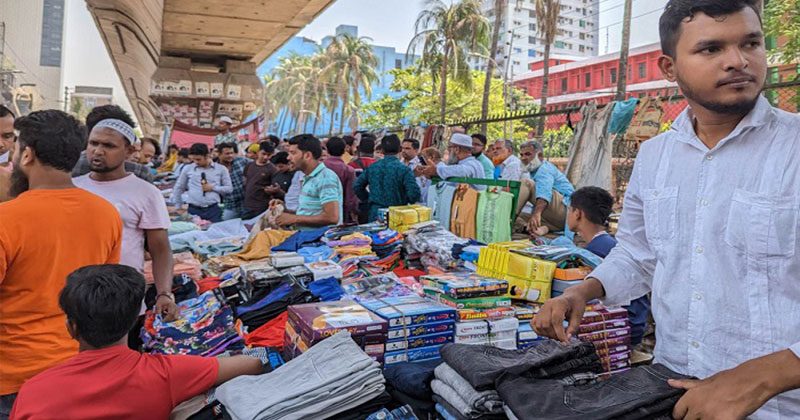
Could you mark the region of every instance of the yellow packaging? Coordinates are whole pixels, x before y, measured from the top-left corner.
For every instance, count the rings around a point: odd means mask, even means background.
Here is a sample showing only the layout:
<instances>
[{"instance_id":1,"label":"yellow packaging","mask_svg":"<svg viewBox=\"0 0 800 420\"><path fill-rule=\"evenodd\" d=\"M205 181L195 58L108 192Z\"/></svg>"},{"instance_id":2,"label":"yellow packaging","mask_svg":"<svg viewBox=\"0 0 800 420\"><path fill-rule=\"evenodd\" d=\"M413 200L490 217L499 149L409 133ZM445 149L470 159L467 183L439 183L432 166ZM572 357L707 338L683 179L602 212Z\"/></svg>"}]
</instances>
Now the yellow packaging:
<instances>
[{"instance_id":1,"label":"yellow packaging","mask_svg":"<svg viewBox=\"0 0 800 420\"><path fill-rule=\"evenodd\" d=\"M514 253L509 253L509 260L507 273L509 276L543 282L552 282L556 266L556 262L542 260Z\"/></svg>"},{"instance_id":2,"label":"yellow packaging","mask_svg":"<svg viewBox=\"0 0 800 420\"><path fill-rule=\"evenodd\" d=\"M422 222L429 221L432 213L432 209L418 205L409 205L405 206L397 206L389 207L389 228L402 233L409 229L410 226Z\"/></svg>"},{"instance_id":3,"label":"yellow packaging","mask_svg":"<svg viewBox=\"0 0 800 420\"><path fill-rule=\"evenodd\" d=\"M552 282L531 281L509 276L503 279L509 282L509 291L506 296L517 299L538 303L543 303L551 297L552 287Z\"/></svg>"}]
</instances>

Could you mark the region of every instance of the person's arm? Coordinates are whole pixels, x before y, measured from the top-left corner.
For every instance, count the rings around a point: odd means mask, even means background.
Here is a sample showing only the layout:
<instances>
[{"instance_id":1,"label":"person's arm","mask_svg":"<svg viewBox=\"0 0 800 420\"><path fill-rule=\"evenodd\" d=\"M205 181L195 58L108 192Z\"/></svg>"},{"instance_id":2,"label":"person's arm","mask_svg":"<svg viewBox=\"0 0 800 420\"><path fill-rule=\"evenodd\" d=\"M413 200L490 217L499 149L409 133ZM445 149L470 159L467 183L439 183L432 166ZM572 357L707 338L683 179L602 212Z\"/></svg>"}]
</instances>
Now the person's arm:
<instances>
[{"instance_id":1,"label":"person's arm","mask_svg":"<svg viewBox=\"0 0 800 420\"><path fill-rule=\"evenodd\" d=\"M244 375L258 375L264 373L263 363L259 359L249 356L239 355L230 357L221 357L217 358L219 365L217 377L214 383L214 387L220 385L236 377Z\"/></svg>"},{"instance_id":2,"label":"person's arm","mask_svg":"<svg viewBox=\"0 0 800 420\"><path fill-rule=\"evenodd\" d=\"M367 173L369 169L368 167L366 170L362 171L360 175L357 178L354 184L354 191L358 199L362 202L369 202L369 195L367 191L368 182L369 184Z\"/></svg>"},{"instance_id":3,"label":"person's arm","mask_svg":"<svg viewBox=\"0 0 800 420\"><path fill-rule=\"evenodd\" d=\"M221 185L213 185L213 191L223 196L227 195L233 192L233 188L230 174L226 168L222 167L221 176Z\"/></svg>"},{"instance_id":4,"label":"person's arm","mask_svg":"<svg viewBox=\"0 0 800 420\"><path fill-rule=\"evenodd\" d=\"M155 307L155 313L161 314L165 322L170 322L176 320L178 313L178 308L174 298L170 297L172 291L174 262L168 237L168 232L164 229L150 229L145 231L147 241L152 259L153 274L157 295Z\"/></svg>"},{"instance_id":5,"label":"person's arm","mask_svg":"<svg viewBox=\"0 0 800 420\"><path fill-rule=\"evenodd\" d=\"M421 191L418 183L416 178L411 170L406 170L408 171L403 171L403 183L406 193L406 198L408 203L416 203L420 201L421 195Z\"/></svg>"},{"instance_id":6,"label":"person's arm","mask_svg":"<svg viewBox=\"0 0 800 420\"><path fill-rule=\"evenodd\" d=\"M123 230L121 218L118 214L115 214L115 222L112 231L114 237L112 247L109 254L106 264L117 264L120 262L122 241L122 230Z\"/></svg>"},{"instance_id":7,"label":"person's arm","mask_svg":"<svg viewBox=\"0 0 800 420\"><path fill-rule=\"evenodd\" d=\"M688 390L675 406L672 413L674 419L743 419L756 411L768 401L779 394L800 388L800 342L790 348L758 358L749 360L732 369L720 372L706 379L700 380L669 380L671 387Z\"/></svg>"},{"instance_id":8,"label":"person's arm","mask_svg":"<svg viewBox=\"0 0 800 420\"><path fill-rule=\"evenodd\" d=\"M631 301L650 292L656 264L656 257L647 240L644 223L643 202L640 193L642 164L637 161L625 197L625 204L616 239L618 243L602 263L580 284L567 289L562 296L548 300L531 323L537 334L563 341L577 332L587 301L602 298L607 306L627 305ZM569 327L564 331L563 322L569 318Z\"/></svg>"},{"instance_id":9,"label":"person's arm","mask_svg":"<svg viewBox=\"0 0 800 420\"><path fill-rule=\"evenodd\" d=\"M447 165L443 162L439 162L436 166L436 172L439 177L445 179L455 177L467 177L471 174L470 167L465 165Z\"/></svg>"},{"instance_id":10,"label":"person's arm","mask_svg":"<svg viewBox=\"0 0 800 420\"><path fill-rule=\"evenodd\" d=\"M339 223L339 201L326 202L322 206L322 212L316 215L298 215L293 211L287 210L276 218L276 223L280 226L298 225L318 227L322 226L335 225Z\"/></svg>"},{"instance_id":11,"label":"person's arm","mask_svg":"<svg viewBox=\"0 0 800 420\"><path fill-rule=\"evenodd\" d=\"M188 186L189 174L191 172L184 167L175 185L172 196L172 200L178 208L182 207L183 203L182 199L182 195L186 190Z\"/></svg>"}]
</instances>

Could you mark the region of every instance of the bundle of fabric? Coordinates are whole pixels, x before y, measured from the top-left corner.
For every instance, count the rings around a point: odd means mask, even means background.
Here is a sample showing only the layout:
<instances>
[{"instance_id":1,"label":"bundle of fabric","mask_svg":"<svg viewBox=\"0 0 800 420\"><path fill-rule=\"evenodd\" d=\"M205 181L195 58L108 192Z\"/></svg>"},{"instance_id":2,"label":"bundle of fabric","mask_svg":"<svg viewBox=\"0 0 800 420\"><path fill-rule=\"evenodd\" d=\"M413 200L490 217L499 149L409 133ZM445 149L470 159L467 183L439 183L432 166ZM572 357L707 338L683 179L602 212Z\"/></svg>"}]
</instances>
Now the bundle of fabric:
<instances>
[{"instance_id":1,"label":"bundle of fabric","mask_svg":"<svg viewBox=\"0 0 800 420\"><path fill-rule=\"evenodd\" d=\"M180 234L197 230L201 229L194 223L186 221L173 221L170 226L168 230L168 235L173 235Z\"/></svg>"},{"instance_id":2,"label":"bundle of fabric","mask_svg":"<svg viewBox=\"0 0 800 420\"><path fill-rule=\"evenodd\" d=\"M429 361L415 363L403 362L386 366L383 373L386 379L388 391L397 403L409 405L418 418L426 419L435 417L435 403L432 398L431 383L435 376L434 371L442 362L442 358Z\"/></svg>"},{"instance_id":3,"label":"bundle of fabric","mask_svg":"<svg viewBox=\"0 0 800 420\"><path fill-rule=\"evenodd\" d=\"M244 239L238 236L198 241L189 237L178 238L179 234L169 239L171 247L173 252L182 252L189 251L197 255L203 260L216 256L220 256L238 252L244 245Z\"/></svg>"},{"instance_id":4,"label":"bundle of fabric","mask_svg":"<svg viewBox=\"0 0 800 420\"><path fill-rule=\"evenodd\" d=\"M431 383L434 399L444 411L459 419L487 419L504 418L503 403L497 391L493 390L479 391L475 390L466 379L461 376L451 367L444 362L435 369L435 378Z\"/></svg>"},{"instance_id":5,"label":"bundle of fabric","mask_svg":"<svg viewBox=\"0 0 800 420\"><path fill-rule=\"evenodd\" d=\"M174 275L181 275L185 274L194 280L198 280L202 278L202 264L189 252L181 252L173 255L174 263L174 267L173 271ZM144 274L147 284L153 284L154 280L152 264L152 260L146 260L144 267Z\"/></svg>"},{"instance_id":6,"label":"bundle of fabric","mask_svg":"<svg viewBox=\"0 0 800 420\"><path fill-rule=\"evenodd\" d=\"M284 241L272 248L273 252L283 251L288 252L296 252L305 247L314 246L320 243L320 240L327 230L328 229L324 227L319 229L298 231L284 240Z\"/></svg>"},{"instance_id":7,"label":"bundle of fabric","mask_svg":"<svg viewBox=\"0 0 800 420\"><path fill-rule=\"evenodd\" d=\"M283 345L283 339L284 331L287 320L287 312L285 311L278 316L259 327L247 333L241 320L237 320L235 325L238 333L244 338L245 344L249 347L275 347L282 351Z\"/></svg>"},{"instance_id":8,"label":"bundle of fabric","mask_svg":"<svg viewBox=\"0 0 800 420\"><path fill-rule=\"evenodd\" d=\"M247 261L262 259L270 256L273 247L279 245L294 234L294 231L274 230L266 230L258 233L248 242L242 251L232 255Z\"/></svg>"},{"instance_id":9,"label":"bundle of fabric","mask_svg":"<svg viewBox=\"0 0 800 420\"><path fill-rule=\"evenodd\" d=\"M621 419L630 420L671 419L674 406L686 391L669 386L667 379L689 379L689 377L675 373L663 365L654 365L637 367L613 376L608 379L590 384L575 385L563 380L543 380L511 374L502 376L497 382L497 389L505 404L504 410L510 420L527 419L534 420L545 419L576 420L589 418L596 419Z\"/></svg>"},{"instance_id":10,"label":"bundle of fabric","mask_svg":"<svg viewBox=\"0 0 800 420\"><path fill-rule=\"evenodd\" d=\"M297 254L301 255L304 259L305 263L310 263L324 261L339 261L335 250L327 245L321 245L319 246L308 246L297 250Z\"/></svg>"},{"instance_id":11,"label":"bundle of fabric","mask_svg":"<svg viewBox=\"0 0 800 420\"><path fill-rule=\"evenodd\" d=\"M431 226L407 232L405 237L404 246L407 255L421 254L421 259L422 265L426 267L432 266L444 271L449 268L457 267L458 263L458 258L453 256L452 250L454 245L463 244L469 244L467 240L460 238L449 231L439 226Z\"/></svg>"},{"instance_id":12,"label":"bundle of fabric","mask_svg":"<svg viewBox=\"0 0 800 420\"><path fill-rule=\"evenodd\" d=\"M365 354L350 337L349 333L344 331L324 340L271 373L255 376L241 376L225 383L217 388L216 396L225 406L233 419L260 419L264 420L281 419L326 419L355 408L380 396L385 390L385 381L381 373L380 365Z\"/></svg>"},{"instance_id":13,"label":"bundle of fabric","mask_svg":"<svg viewBox=\"0 0 800 420\"><path fill-rule=\"evenodd\" d=\"M298 304L310 302L314 299L311 293L300 284L296 283L290 284L284 283L268 293L261 296L254 296L247 304L236 307L236 316L248 330L251 329L255 330L285 312L288 306Z\"/></svg>"},{"instance_id":14,"label":"bundle of fabric","mask_svg":"<svg viewBox=\"0 0 800 420\"><path fill-rule=\"evenodd\" d=\"M343 271L347 271L351 266L356 265L362 262L374 261L378 259L377 255L373 252L371 247L372 241L370 237L362 233L357 232L342 237L338 240L332 241L328 241L327 245L334 248L339 258L339 263L342 267Z\"/></svg>"},{"instance_id":15,"label":"bundle of fabric","mask_svg":"<svg viewBox=\"0 0 800 420\"><path fill-rule=\"evenodd\" d=\"M222 305L212 292L206 292L194 299L189 299L179 304L180 313L177 320L169 323L163 321L161 315L148 312L141 333L141 337L146 350L153 353L212 356L222 352L229 348L242 347L241 338L234 328L233 314L230 308Z\"/></svg>"}]
</instances>

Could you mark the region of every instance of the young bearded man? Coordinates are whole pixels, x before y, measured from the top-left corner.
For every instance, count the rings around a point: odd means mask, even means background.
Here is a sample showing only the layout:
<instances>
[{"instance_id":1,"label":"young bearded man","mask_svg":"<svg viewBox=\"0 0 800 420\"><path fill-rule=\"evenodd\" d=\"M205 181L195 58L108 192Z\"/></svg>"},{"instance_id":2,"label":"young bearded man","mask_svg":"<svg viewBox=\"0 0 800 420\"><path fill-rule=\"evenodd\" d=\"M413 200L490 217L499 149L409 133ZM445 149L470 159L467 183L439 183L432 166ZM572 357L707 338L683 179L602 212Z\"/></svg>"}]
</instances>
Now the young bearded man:
<instances>
[{"instance_id":1,"label":"young bearded man","mask_svg":"<svg viewBox=\"0 0 800 420\"><path fill-rule=\"evenodd\" d=\"M155 312L161 314L168 321L174 320L178 311L172 292L173 270L173 258L167 233L171 223L164 199L160 191L154 186L125 171L124 162L138 140L132 127L120 119L108 118L95 125L89 136L86 153L91 169L91 173L74 179L75 185L106 199L118 210L123 224L123 231L120 263L134 268L142 274L144 271L146 244L152 259L154 281L157 293L155 308Z\"/></svg>"},{"instance_id":2,"label":"young bearded man","mask_svg":"<svg viewBox=\"0 0 800 420\"><path fill-rule=\"evenodd\" d=\"M57 303L57 297L69 273L85 265L119 262L122 239L122 224L117 210L107 201L73 185L70 173L86 143L83 128L74 118L60 111L49 110L34 112L17 119L14 126L19 133L13 151L13 169L10 195L16 198L0 204L0 316L0 419L7 419L17 393L23 383L37 374L75 355L79 347L70 338L64 326L66 318Z\"/></svg>"},{"instance_id":3,"label":"young bearded man","mask_svg":"<svg viewBox=\"0 0 800 420\"><path fill-rule=\"evenodd\" d=\"M216 146L219 156L219 163L228 170L232 187L231 193L225 195L223 203L224 203L223 221L242 217L244 210L243 206L246 194L245 171L247 165L252 162L245 157L238 155L239 151L238 146L234 143L223 143Z\"/></svg>"},{"instance_id":4,"label":"young bearded man","mask_svg":"<svg viewBox=\"0 0 800 420\"><path fill-rule=\"evenodd\" d=\"M702 378L697 380L670 381L671 386L688 390L674 408L673 417L679 419L800 419L800 288L797 280L800 266L800 117L773 108L760 94L767 75L767 58L758 7L753 0L670 0L660 21L662 52L658 65L666 79L677 82L690 105L672 125L672 130L642 144L627 191L617 239L619 243L600 266L583 282L546 303L533 322L536 333L565 340L577 332L586 301L601 298L608 304L625 304L651 290L656 326L655 360L678 372ZM569 326L565 332L562 321L568 318Z\"/></svg>"},{"instance_id":5,"label":"young bearded man","mask_svg":"<svg viewBox=\"0 0 800 420\"><path fill-rule=\"evenodd\" d=\"M312 135L305 134L293 137L289 143L289 156L293 163L295 168L304 175L301 181L299 199L297 210L293 212L289 208L276 219L277 224L281 226L289 226L294 225L299 229L309 229L323 226L340 224L342 220L343 208L343 193L341 183L337 175L320 162L322 147L320 141ZM276 199L271 202L271 207L284 202Z\"/></svg>"},{"instance_id":6,"label":"young bearded man","mask_svg":"<svg viewBox=\"0 0 800 420\"><path fill-rule=\"evenodd\" d=\"M272 178L277 171L276 167L271 163L270 158L274 151L274 146L272 142L268 141L264 141L258 145L259 147L255 161L249 163L246 167L244 172L245 184L244 212L242 216L243 219L250 219L257 216L267 210L270 201L274 196L267 191L267 188L271 186Z\"/></svg>"}]
</instances>

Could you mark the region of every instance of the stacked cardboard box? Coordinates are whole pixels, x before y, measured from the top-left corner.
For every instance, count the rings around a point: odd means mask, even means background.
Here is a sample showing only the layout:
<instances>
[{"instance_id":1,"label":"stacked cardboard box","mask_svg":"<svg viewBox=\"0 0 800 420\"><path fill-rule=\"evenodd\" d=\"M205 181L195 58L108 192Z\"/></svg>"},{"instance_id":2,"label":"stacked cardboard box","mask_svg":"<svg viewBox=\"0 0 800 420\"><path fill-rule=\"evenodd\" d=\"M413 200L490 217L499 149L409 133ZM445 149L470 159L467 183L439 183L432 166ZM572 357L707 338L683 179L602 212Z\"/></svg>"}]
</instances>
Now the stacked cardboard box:
<instances>
[{"instance_id":1,"label":"stacked cardboard box","mask_svg":"<svg viewBox=\"0 0 800 420\"><path fill-rule=\"evenodd\" d=\"M389 228L402 233L409 229L409 227L418 223L428 221L431 219L432 209L419 205L409 205L405 206L397 206L389 207Z\"/></svg>"},{"instance_id":2,"label":"stacked cardboard box","mask_svg":"<svg viewBox=\"0 0 800 420\"><path fill-rule=\"evenodd\" d=\"M455 309L416 295L403 296L373 299L362 301L362 305L388 322L388 329L384 361L386 365L402 362L415 362L439 358L439 347L444 344L454 342Z\"/></svg>"},{"instance_id":3,"label":"stacked cardboard box","mask_svg":"<svg viewBox=\"0 0 800 420\"><path fill-rule=\"evenodd\" d=\"M525 241L514 241L510 242L495 243L481 249L479 254L477 274L506 280L509 285L508 296L515 299L541 303L550 298L554 271L556 267L556 263L536 258L524 252L526 248L530 247L530 243Z\"/></svg>"},{"instance_id":4,"label":"stacked cardboard box","mask_svg":"<svg viewBox=\"0 0 800 420\"><path fill-rule=\"evenodd\" d=\"M630 360L631 351L630 344L630 334L631 330L628 323L628 312L623 308L607 309L603 305L595 304L588 308L583 317L577 338L594 343L606 373L612 374L621 372L629 369L631 365Z\"/></svg>"},{"instance_id":5,"label":"stacked cardboard box","mask_svg":"<svg viewBox=\"0 0 800 420\"><path fill-rule=\"evenodd\" d=\"M284 353L287 358L293 358L304 352L317 343L341 331L348 330L353 340L371 357L378 362L383 362L387 337L388 322L354 301L349 300L330 302L321 302L289 306L288 311L288 318L284 338Z\"/></svg>"}]
</instances>

